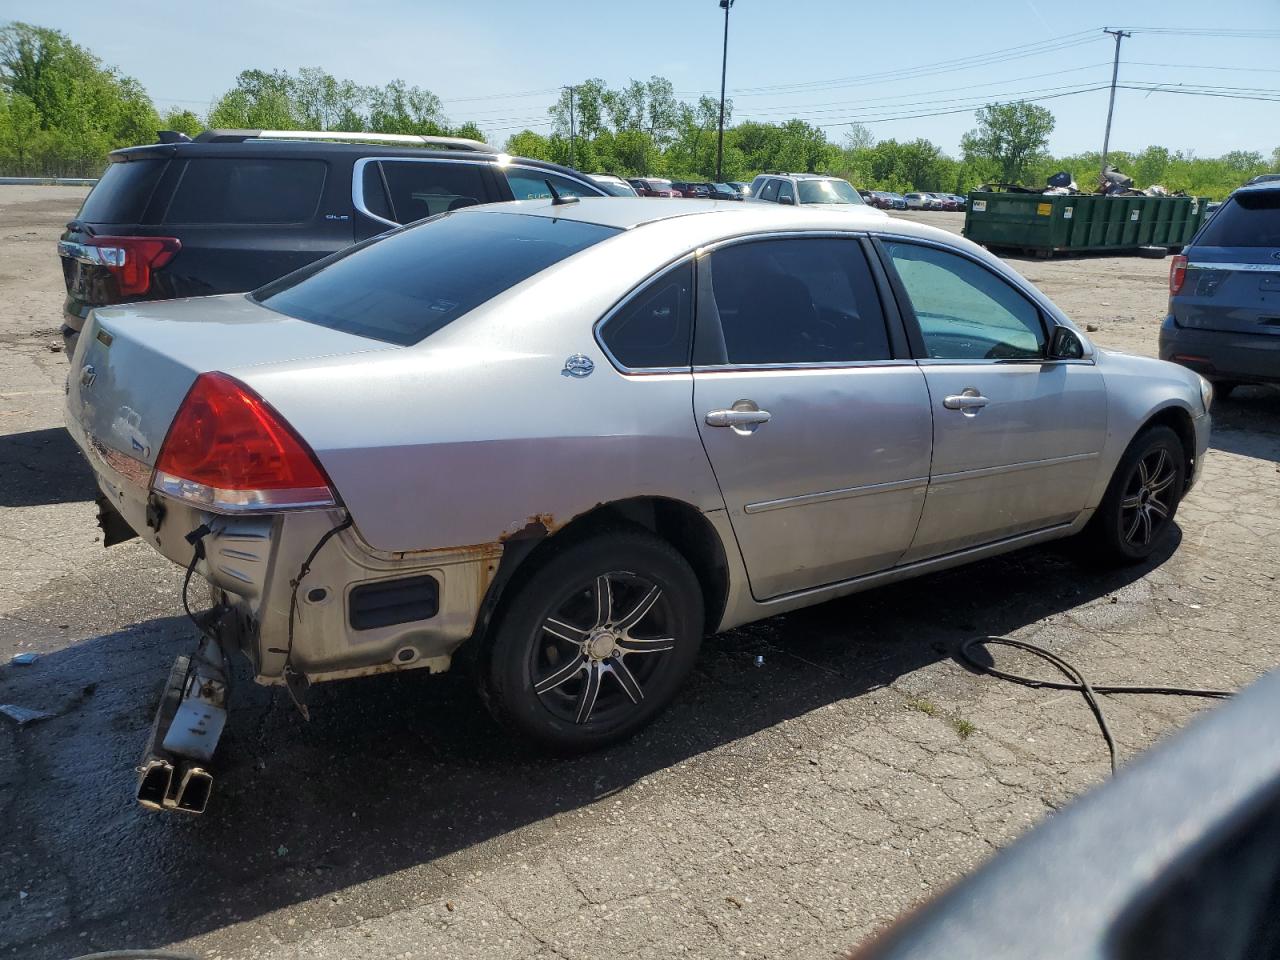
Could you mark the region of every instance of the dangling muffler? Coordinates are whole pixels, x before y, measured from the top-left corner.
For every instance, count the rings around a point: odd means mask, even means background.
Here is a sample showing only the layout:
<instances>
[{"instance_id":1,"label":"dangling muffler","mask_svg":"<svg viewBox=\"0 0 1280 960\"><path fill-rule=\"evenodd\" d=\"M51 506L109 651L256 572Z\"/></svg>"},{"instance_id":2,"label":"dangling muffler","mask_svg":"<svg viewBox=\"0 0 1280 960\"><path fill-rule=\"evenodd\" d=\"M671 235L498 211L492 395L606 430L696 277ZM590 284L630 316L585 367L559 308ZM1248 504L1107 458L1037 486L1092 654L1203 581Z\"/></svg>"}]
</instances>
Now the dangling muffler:
<instances>
[{"instance_id":1,"label":"dangling muffler","mask_svg":"<svg viewBox=\"0 0 1280 960\"><path fill-rule=\"evenodd\" d=\"M205 635L195 657L181 656L176 658L166 682L138 772L137 799L142 806L155 810L173 810L194 814L204 813L212 791L213 779L206 766L212 759L226 721L227 680L221 646L209 635Z\"/></svg>"}]
</instances>

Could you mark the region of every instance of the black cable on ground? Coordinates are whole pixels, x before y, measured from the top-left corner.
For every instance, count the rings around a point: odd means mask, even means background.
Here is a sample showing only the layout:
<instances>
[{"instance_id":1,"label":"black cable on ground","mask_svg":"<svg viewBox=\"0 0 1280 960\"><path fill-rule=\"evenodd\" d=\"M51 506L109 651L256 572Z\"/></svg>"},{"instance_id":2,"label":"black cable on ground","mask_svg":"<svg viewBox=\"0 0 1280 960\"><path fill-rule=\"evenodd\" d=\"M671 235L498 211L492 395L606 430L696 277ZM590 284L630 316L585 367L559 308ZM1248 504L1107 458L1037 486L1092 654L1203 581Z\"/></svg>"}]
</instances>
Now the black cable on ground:
<instances>
[{"instance_id":1,"label":"black cable on ground","mask_svg":"<svg viewBox=\"0 0 1280 960\"><path fill-rule=\"evenodd\" d=\"M973 637L961 644L957 651L957 658L974 671L1033 688L1077 691L1083 696L1094 715L1109 751L1112 774L1116 769L1116 745L1098 699L1097 694L1137 694L1183 696L1223 699L1233 695L1235 691L1146 685L1095 685L1090 683L1076 667L1050 650L1028 642L1002 636ZM1032 678L1006 672L976 659L973 653L974 648L999 645L1022 650L1047 661L1060 671L1070 682L1057 681Z\"/></svg>"}]
</instances>

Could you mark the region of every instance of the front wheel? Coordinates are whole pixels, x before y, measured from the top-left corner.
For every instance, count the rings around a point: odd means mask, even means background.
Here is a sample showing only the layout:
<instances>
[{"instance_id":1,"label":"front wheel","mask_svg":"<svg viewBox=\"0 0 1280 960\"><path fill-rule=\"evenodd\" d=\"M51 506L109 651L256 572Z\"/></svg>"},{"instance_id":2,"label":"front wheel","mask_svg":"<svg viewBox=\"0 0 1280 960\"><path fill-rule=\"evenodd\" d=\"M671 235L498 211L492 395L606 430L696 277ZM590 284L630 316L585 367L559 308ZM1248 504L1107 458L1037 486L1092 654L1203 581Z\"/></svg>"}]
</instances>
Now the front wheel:
<instances>
[{"instance_id":1,"label":"front wheel","mask_svg":"<svg viewBox=\"0 0 1280 960\"><path fill-rule=\"evenodd\" d=\"M1186 460L1182 442L1175 431L1165 426L1155 426L1141 433L1130 445L1121 458L1104 497L1086 531L1103 560L1115 563L1138 563L1152 555L1171 525L1185 486Z\"/></svg>"},{"instance_id":2,"label":"front wheel","mask_svg":"<svg viewBox=\"0 0 1280 960\"><path fill-rule=\"evenodd\" d=\"M698 581L684 558L667 543L644 532L627 530L577 543L552 556L521 585L500 617L481 669L481 693L495 719L515 733L558 752L578 752L598 748L632 735L668 704L692 668L703 633L703 603Z\"/></svg>"}]
</instances>

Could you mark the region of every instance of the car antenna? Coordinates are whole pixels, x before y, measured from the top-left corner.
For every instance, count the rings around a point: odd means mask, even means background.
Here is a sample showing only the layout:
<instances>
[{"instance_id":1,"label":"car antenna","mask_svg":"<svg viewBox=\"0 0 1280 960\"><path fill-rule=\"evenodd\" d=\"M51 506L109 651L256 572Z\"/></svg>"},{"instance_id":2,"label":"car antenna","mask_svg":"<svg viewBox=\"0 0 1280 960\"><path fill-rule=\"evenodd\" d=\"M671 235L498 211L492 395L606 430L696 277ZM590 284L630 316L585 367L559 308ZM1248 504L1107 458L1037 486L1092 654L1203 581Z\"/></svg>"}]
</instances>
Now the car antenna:
<instances>
[{"instance_id":1,"label":"car antenna","mask_svg":"<svg viewBox=\"0 0 1280 960\"><path fill-rule=\"evenodd\" d=\"M551 195L553 205L559 205L577 203L580 198L572 195L568 196L562 196L556 189L550 179L543 179Z\"/></svg>"}]
</instances>

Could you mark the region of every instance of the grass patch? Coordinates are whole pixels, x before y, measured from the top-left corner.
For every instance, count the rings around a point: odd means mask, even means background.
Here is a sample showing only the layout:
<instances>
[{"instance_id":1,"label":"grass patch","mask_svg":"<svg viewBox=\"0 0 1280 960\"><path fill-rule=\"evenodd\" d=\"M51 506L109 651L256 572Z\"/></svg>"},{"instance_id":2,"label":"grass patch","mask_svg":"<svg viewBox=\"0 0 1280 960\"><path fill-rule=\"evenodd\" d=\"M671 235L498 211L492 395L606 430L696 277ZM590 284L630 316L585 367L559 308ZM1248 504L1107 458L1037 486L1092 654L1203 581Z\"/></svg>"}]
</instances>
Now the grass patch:
<instances>
[{"instance_id":1,"label":"grass patch","mask_svg":"<svg viewBox=\"0 0 1280 960\"><path fill-rule=\"evenodd\" d=\"M914 710L932 718L939 718L945 721L957 734L963 740L967 739L978 729L972 722L956 713L948 713L930 700L923 698L914 697L907 700L906 704L908 708Z\"/></svg>"}]
</instances>

